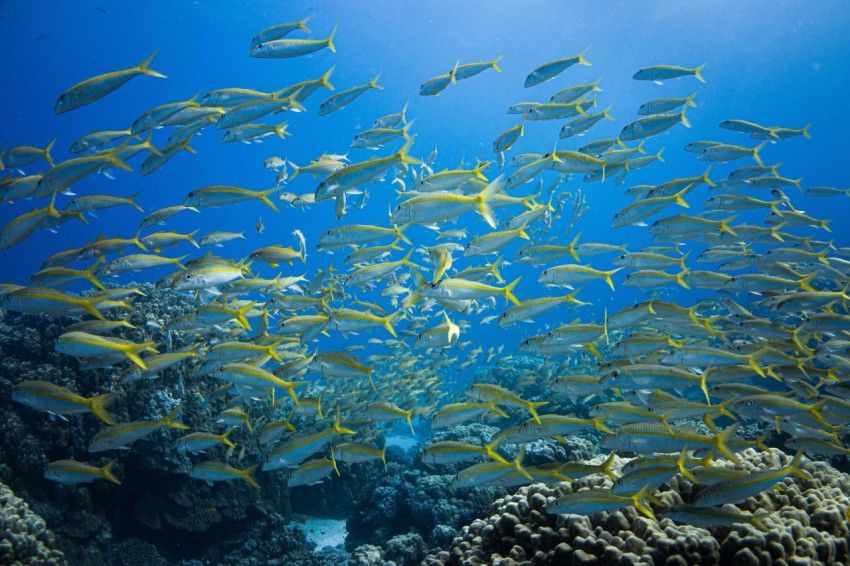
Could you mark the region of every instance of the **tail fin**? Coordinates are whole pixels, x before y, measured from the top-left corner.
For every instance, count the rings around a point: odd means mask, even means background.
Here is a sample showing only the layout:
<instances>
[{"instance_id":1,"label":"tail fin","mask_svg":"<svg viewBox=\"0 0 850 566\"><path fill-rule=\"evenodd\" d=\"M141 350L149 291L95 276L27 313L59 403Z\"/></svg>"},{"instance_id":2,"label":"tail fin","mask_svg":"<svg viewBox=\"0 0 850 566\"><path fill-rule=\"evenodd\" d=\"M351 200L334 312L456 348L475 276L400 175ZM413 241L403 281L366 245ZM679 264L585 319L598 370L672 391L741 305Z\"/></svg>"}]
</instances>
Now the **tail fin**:
<instances>
[{"instance_id":1,"label":"tail fin","mask_svg":"<svg viewBox=\"0 0 850 566\"><path fill-rule=\"evenodd\" d=\"M500 55L500 56L491 61L490 64L491 68L498 72L501 72L501 68L498 66L498 62L504 57L504 55ZM805 127L804 130L808 128L808 126Z\"/></svg>"},{"instance_id":2,"label":"tail fin","mask_svg":"<svg viewBox=\"0 0 850 566\"><path fill-rule=\"evenodd\" d=\"M592 64L587 60L586 60L584 56L585 56L590 47L588 47L582 52L578 55L577 59L577 63L583 65L587 66L591 66Z\"/></svg>"},{"instance_id":3,"label":"tail fin","mask_svg":"<svg viewBox=\"0 0 850 566\"><path fill-rule=\"evenodd\" d=\"M112 393L105 393L87 400L89 410L97 417L108 425L114 425L117 423L112 416L107 412L106 408L116 399Z\"/></svg>"},{"instance_id":4,"label":"tail fin","mask_svg":"<svg viewBox=\"0 0 850 566\"><path fill-rule=\"evenodd\" d=\"M186 430L190 429L190 427L180 422L175 420L177 416L183 407L182 401L178 406L165 416L160 422L164 426L182 430Z\"/></svg>"},{"instance_id":5,"label":"tail fin","mask_svg":"<svg viewBox=\"0 0 850 566\"><path fill-rule=\"evenodd\" d=\"M705 79L701 73L702 69L706 66L706 64L702 64L693 70L693 74L700 82L705 83Z\"/></svg>"},{"instance_id":6,"label":"tail fin","mask_svg":"<svg viewBox=\"0 0 850 566\"><path fill-rule=\"evenodd\" d=\"M99 467L99 474L102 478L106 480L121 486L121 482L113 475L112 470L118 459L113 459L100 469Z\"/></svg>"},{"instance_id":7,"label":"tail fin","mask_svg":"<svg viewBox=\"0 0 850 566\"><path fill-rule=\"evenodd\" d=\"M275 187L265 191L261 191L260 196L260 200L269 207L276 212L280 212L279 208L267 197L279 191L280 189L279 187Z\"/></svg>"},{"instance_id":8,"label":"tail fin","mask_svg":"<svg viewBox=\"0 0 850 566\"><path fill-rule=\"evenodd\" d=\"M520 305L520 302L512 292L522 278L522 276L520 276L511 283L506 286L503 291L506 300L512 302L516 305Z\"/></svg>"},{"instance_id":9,"label":"tail fin","mask_svg":"<svg viewBox=\"0 0 850 566\"><path fill-rule=\"evenodd\" d=\"M338 22L334 27L328 38L326 40L328 49L330 49L330 51L335 53L336 49L333 43L333 38L338 28Z\"/></svg>"},{"instance_id":10,"label":"tail fin","mask_svg":"<svg viewBox=\"0 0 850 566\"><path fill-rule=\"evenodd\" d=\"M160 73L149 68L149 66L152 61L157 54L159 50L158 48L150 55L137 67L137 71L142 74L160 78L167 78L165 74Z\"/></svg>"},{"instance_id":11,"label":"tail fin","mask_svg":"<svg viewBox=\"0 0 850 566\"><path fill-rule=\"evenodd\" d=\"M239 471L239 476L250 485L256 489L260 489L260 486L251 474L255 471L254 470L261 464L257 463L244 470Z\"/></svg>"},{"instance_id":12,"label":"tail fin","mask_svg":"<svg viewBox=\"0 0 850 566\"><path fill-rule=\"evenodd\" d=\"M367 87L372 89L376 89L383 90L383 87L377 84L377 82L381 75L381 73L377 75L367 83Z\"/></svg>"},{"instance_id":13,"label":"tail fin","mask_svg":"<svg viewBox=\"0 0 850 566\"><path fill-rule=\"evenodd\" d=\"M43 156L45 160L51 167L55 166L54 162L50 154L50 152L56 141L56 137L43 149ZM808 128L809 126L804 127L804 133ZM805 135L808 137L812 137L806 132Z\"/></svg>"},{"instance_id":14,"label":"tail fin","mask_svg":"<svg viewBox=\"0 0 850 566\"><path fill-rule=\"evenodd\" d=\"M335 87L328 81L331 75L335 68L335 66L331 66L320 78L319 81L319 85L329 90L335 90Z\"/></svg>"},{"instance_id":15,"label":"tail fin","mask_svg":"<svg viewBox=\"0 0 850 566\"><path fill-rule=\"evenodd\" d=\"M505 183L504 175L500 175L484 188L478 196L478 212L492 228L496 228L497 224L493 215L493 211L490 204L495 194L501 191Z\"/></svg>"},{"instance_id":16,"label":"tail fin","mask_svg":"<svg viewBox=\"0 0 850 566\"><path fill-rule=\"evenodd\" d=\"M538 414L536 409L545 405L549 403L546 401L539 402L527 402L526 408L538 424L541 422Z\"/></svg>"}]
</instances>

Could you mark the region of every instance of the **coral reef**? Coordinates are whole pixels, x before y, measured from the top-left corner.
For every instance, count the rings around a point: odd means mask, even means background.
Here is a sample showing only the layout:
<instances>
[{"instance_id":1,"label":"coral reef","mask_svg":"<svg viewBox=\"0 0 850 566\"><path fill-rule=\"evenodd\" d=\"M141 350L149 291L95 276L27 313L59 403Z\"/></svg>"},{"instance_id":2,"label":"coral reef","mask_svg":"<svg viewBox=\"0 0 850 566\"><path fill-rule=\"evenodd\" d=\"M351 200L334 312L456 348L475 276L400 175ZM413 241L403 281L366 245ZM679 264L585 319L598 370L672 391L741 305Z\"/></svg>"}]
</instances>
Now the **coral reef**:
<instances>
[{"instance_id":1,"label":"coral reef","mask_svg":"<svg viewBox=\"0 0 850 566\"><path fill-rule=\"evenodd\" d=\"M846 518L850 508L850 478L825 463L804 460L803 468L813 476L810 480L787 479L738 506L742 510L752 512L762 508L770 513L764 521L771 529L763 533L747 523L705 528L677 524L666 518L656 521L641 516L631 507L584 516L547 514L546 504L578 487L562 485L553 487L537 484L522 488L514 495L497 500L492 506L487 519L477 519L462 529L449 550L430 555L423 562L430 566L441 564L511 564L529 561L535 564L772 564L823 564L846 563L850 558L850 533ZM749 449L744 453L745 466L750 470L776 468L789 464L790 458L778 450L762 453ZM678 504L696 492L688 481L679 479L656 496L666 504ZM610 479L595 475L578 483L583 487L610 487ZM621 468L625 460L618 458L613 468Z\"/></svg>"},{"instance_id":2,"label":"coral reef","mask_svg":"<svg viewBox=\"0 0 850 566\"><path fill-rule=\"evenodd\" d=\"M55 538L53 534L47 527L44 520L33 512L29 507L26 502L19 498L4 484L0 483L0 520L2 524L0 528L0 564L43 565L58 566L66 563L64 554L54 548Z\"/></svg>"}]
</instances>

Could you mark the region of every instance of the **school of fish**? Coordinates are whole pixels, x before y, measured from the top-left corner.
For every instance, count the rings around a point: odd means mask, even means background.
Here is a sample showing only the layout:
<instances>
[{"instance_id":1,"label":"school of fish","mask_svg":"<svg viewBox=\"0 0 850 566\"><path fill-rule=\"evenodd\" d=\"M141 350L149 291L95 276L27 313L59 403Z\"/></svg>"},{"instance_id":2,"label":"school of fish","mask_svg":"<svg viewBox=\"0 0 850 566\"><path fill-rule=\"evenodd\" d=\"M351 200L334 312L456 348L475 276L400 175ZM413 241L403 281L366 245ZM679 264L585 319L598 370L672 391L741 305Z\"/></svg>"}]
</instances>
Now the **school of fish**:
<instances>
[{"instance_id":1,"label":"school of fish","mask_svg":"<svg viewBox=\"0 0 850 566\"><path fill-rule=\"evenodd\" d=\"M506 111L518 117L516 125L494 137L491 154L453 169L435 170L436 152L415 158L415 122L402 107L354 135L351 147L377 149L380 157L350 162L346 152L322 154L303 167L276 156L264 162L278 183L264 191L229 185L198 186L163 209L144 214L136 231L90 240L47 257L27 285L0 285L0 306L8 311L56 316L67 323L54 348L90 367L115 368L114 388L127 388L179 365L182 395L200 398L220 427L192 431L180 421L181 404L160 419L116 422L109 411L112 391L88 399L48 381L19 382L12 399L29 408L61 416L91 414L105 425L87 444L91 458L171 428L176 450L193 458L191 477L208 482L241 480L259 489L257 473L287 473L289 487L316 483L350 464L385 459L385 425L443 429L476 420L508 423L486 447L451 441L425 445L420 458L438 470L440 466L478 460L457 474L452 485L460 488L570 482L598 473L610 475L613 488L574 491L548 507L548 512L583 514L633 505L643 514L701 526L747 522L763 529L767 515L727 510L790 476L803 476L802 457L850 455L842 439L850 414L850 277L850 250L827 240L830 220L811 217L793 205L790 193L812 198L847 198L847 189L804 186L802 179L787 179L769 159L771 146L810 131L730 119L719 125L732 142L694 140L683 149L701 163L692 177L667 179L656 185L627 186L629 172L662 163L662 150L648 154L643 145L671 128L687 127L698 95L646 101L616 138L593 139L592 127L612 114L596 110L601 81L569 86L570 67L591 65L586 51L532 69L524 83L535 102L518 102ZM33 198L40 203L0 229L0 250L23 244L31 234L70 222L94 223L96 212L121 205L141 210L132 197L73 194L85 177L118 169L151 175L185 150L200 131L222 130L225 144L294 136L275 115L315 108L324 117L381 88L377 77L316 102L321 91L332 91L331 69L271 93L226 87L146 110L131 124L82 136L70 145L71 158L55 163L48 147L6 146L0 153L0 200L20 207ZM315 248L319 254L339 252L337 266L310 270L307 239L295 229L292 246L262 246L245 257L226 257L227 243L250 235L219 230L202 235L159 230L166 220L202 214L202 209L255 200L270 218L284 207L313 207L311 218L352 218L377 190L398 194L383 225L348 223L323 231ZM604 451L638 455L616 476L609 465L569 461L536 467L523 465L524 448L511 460L499 453L499 446L567 436L597 430ZM104 284L106 278L163 267L170 271L155 286L183 292L197 304L194 312L157 325L134 319L132 301L141 289ZM283 59L334 50L336 29L314 39L305 19L264 29L250 41L250 57ZM715 458L739 464L743 448L766 449L762 439L742 439L736 431L753 420L784 436L794 458L788 466L754 475L711 464ZM155 52L137 66L87 79L57 96L56 114L91 104L127 83L166 76L150 68ZM601 184L634 200L611 216L611 239L627 241L624 228L651 233L653 245L642 248L582 240L582 218L587 209L604 205ZM536 356L540 363L511 383L468 383L459 399L444 386L445 377L509 362L520 353ZM643 288L646 300L614 312L600 312L579 298L582 286ZM486 350L473 342L476 333L558 314L562 325L537 325L533 337ZM106 465L64 459L47 465L46 479L71 484L101 479L121 484ZM433 97L503 63L498 57L488 61L455 64L447 73L424 81L418 94ZM705 486L689 504L652 511L653 492L678 473ZM656 65L637 70L634 80L704 82L703 67ZM564 123L548 154L514 152L544 119ZM539 270L538 282L550 292L532 297L509 272L512 264ZM315 187L302 195L286 191L287 185L311 174ZM120 338L121 330L141 326L151 338L141 343ZM343 351L323 348L327 335L348 337ZM257 452L240 450L230 435L253 438ZM93 288L81 294L60 290L71 283ZM477 235L450 223L463 216ZM160 255L174 245L185 250L174 257ZM559 79L561 91L539 86Z\"/></svg>"}]
</instances>

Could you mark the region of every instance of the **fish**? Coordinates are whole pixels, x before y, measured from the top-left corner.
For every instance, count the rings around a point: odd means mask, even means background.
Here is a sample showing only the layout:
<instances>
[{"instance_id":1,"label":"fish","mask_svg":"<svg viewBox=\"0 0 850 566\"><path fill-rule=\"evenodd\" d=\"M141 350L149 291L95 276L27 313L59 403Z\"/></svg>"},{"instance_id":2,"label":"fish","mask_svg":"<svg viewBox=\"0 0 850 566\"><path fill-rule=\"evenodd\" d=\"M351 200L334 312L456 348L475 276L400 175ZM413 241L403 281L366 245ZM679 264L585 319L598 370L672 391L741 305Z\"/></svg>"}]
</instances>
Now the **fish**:
<instances>
[{"instance_id":1,"label":"fish","mask_svg":"<svg viewBox=\"0 0 850 566\"><path fill-rule=\"evenodd\" d=\"M639 70L633 75L633 79L638 80L648 80L660 83L661 81L685 76L693 76L702 83L706 82L701 72L706 64L704 64L694 68L690 68L667 65L657 65L644 68Z\"/></svg>"},{"instance_id":2,"label":"fish","mask_svg":"<svg viewBox=\"0 0 850 566\"><path fill-rule=\"evenodd\" d=\"M275 25L267 28L256 34L251 40L250 47L254 48L257 44L269 41L278 40L295 31L301 31L306 33L310 33L310 29L305 24L312 18L312 14L308 16L296 22L289 22Z\"/></svg>"},{"instance_id":3,"label":"fish","mask_svg":"<svg viewBox=\"0 0 850 566\"><path fill-rule=\"evenodd\" d=\"M167 78L163 74L148 68L157 53L157 49L136 67L112 72L94 77L77 84L60 94L54 106L54 114L61 114L92 103L109 94L136 76L145 75L160 78Z\"/></svg>"},{"instance_id":4,"label":"fish","mask_svg":"<svg viewBox=\"0 0 850 566\"><path fill-rule=\"evenodd\" d=\"M188 208L197 207L214 207L241 202L254 199L260 200L264 204L276 212L280 212L278 208L268 197L279 191L277 187L263 191L251 191L240 187L223 185L212 185L193 190L187 194L181 206Z\"/></svg>"},{"instance_id":5,"label":"fish","mask_svg":"<svg viewBox=\"0 0 850 566\"><path fill-rule=\"evenodd\" d=\"M377 84L377 81L380 77L380 73L367 83L344 90L330 97L321 104L318 111L319 116L324 116L341 109L349 104L369 89L376 89L381 90L384 88Z\"/></svg>"},{"instance_id":6,"label":"fish","mask_svg":"<svg viewBox=\"0 0 850 566\"><path fill-rule=\"evenodd\" d=\"M53 415L65 415L91 413L109 426L117 423L107 409L115 399L114 393L105 393L89 398L82 397L66 388L47 381L37 380L26 380L15 385L15 390L11 395L12 400L38 410L45 411Z\"/></svg>"},{"instance_id":7,"label":"fish","mask_svg":"<svg viewBox=\"0 0 850 566\"><path fill-rule=\"evenodd\" d=\"M590 48L588 48L576 56L552 61L534 69L526 78L524 84L525 88L527 88L541 84L550 80L568 68L576 64L590 66L591 64L584 56Z\"/></svg>"},{"instance_id":8,"label":"fish","mask_svg":"<svg viewBox=\"0 0 850 566\"><path fill-rule=\"evenodd\" d=\"M214 460L210 460L194 464L189 474L191 478L203 480L210 484L216 481L232 481L236 479L241 479L256 489L260 489L260 484L255 480L251 474L260 464L255 464L243 470L237 469L225 463Z\"/></svg>"},{"instance_id":9,"label":"fish","mask_svg":"<svg viewBox=\"0 0 850 566\"><path fill-rule=\"evenodd\" d=\"M63 332L56 340L54 349L58 352L78 357L88 357L99 356L115 352L124 354L127 358L143 370L147 369L146 363L138 356L140 352L152 350L156 352L154 348L155 342L134 343L126 340L115 338L110 339L105 337L80 331Z\"/></svg>"},{"instance_id":10,"label":"fish","mask_svg":"<svg viewBox=\"0 0 850 566\"><path fill-rule=\"evenodd\" d=\"M753 472L741 477L722 480L707 487L696 495L693 505L697 507L708 507L720 505L726 503L739 503L769 488L789 475L793 475L804 480L811 480L811 475L800 467L802 463L803 453L799 451L788 466L778 469Z\"/></svg>"},{"instance_id":11,"label":"fish","mask_svg":"<svg viewBox=\"0 0 850 566\"><path fill-rule=\"evenodd\" d=\"M59 483L69 485L73 485L90 482L99 479L104 479L117 485L121 485L121 481L116 478L112 471L118 460L113 459L105 465L101 467L94 466L85 462L81 462L71 459L50 462L48 465L44 475L45 479Z\"/></svg>"},{"instance_id":12,"label":"fish","mask_svg":"<svg viewBox=\"0 0 850 566\"><path fill-rule=\"evenodd\" d=\"M305 39L289 39L281 38L270 40L265 40L255 43L250 46L249 53L251 57L264 58L290 58L303 56L320 50L327 47L331 52L336 52L336 48L333 42L334 37L338 28L338 24L336 24L330 34L326 39L319 40Z\"/></svg>"},{"instance_id":13,"label":"fish","mask_svg":"<svg viewBox=\"0 0 850 566\"><path fill-rule=\"evenodd\" d=\"M88 453L95 453L115 449L125 448L129 444L146 437L163 428L171 428L181 430L188 430L188 426L175 420L182 409L181 403L163 418L151 421L135 421L116 424L100 431L93 437L88 447Z\"/></svg>"}]
</instances>

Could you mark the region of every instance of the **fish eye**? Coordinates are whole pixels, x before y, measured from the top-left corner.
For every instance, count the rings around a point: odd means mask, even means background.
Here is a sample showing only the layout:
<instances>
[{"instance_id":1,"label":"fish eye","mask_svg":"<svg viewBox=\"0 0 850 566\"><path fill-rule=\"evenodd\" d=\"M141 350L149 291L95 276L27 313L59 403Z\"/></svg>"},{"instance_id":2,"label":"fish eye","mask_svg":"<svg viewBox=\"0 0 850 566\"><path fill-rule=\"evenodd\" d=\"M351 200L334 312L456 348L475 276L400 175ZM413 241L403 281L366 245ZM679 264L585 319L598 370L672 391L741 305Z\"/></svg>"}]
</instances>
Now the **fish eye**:
<instances>
[{"instance_id":1,"label":"fish eye","mask_svg":"<svg viewBox=\"0 0 850 566\"><path fill-rule=\"evenodd\" d=\"M612 377L617 378L620 376L620 372L618 370L614 370L611 374Z\"/></svg>"},{"instance_id":2,"label":"fish eye","mask_svg":"<svg viewBox=\"0 0 850 566\"><path fill-rule=\"evenodd\" d=\"M747 403L748 406L752 406L755 405L755 402L752 400L748 400Z\"/></svg>"}]
</instances>

